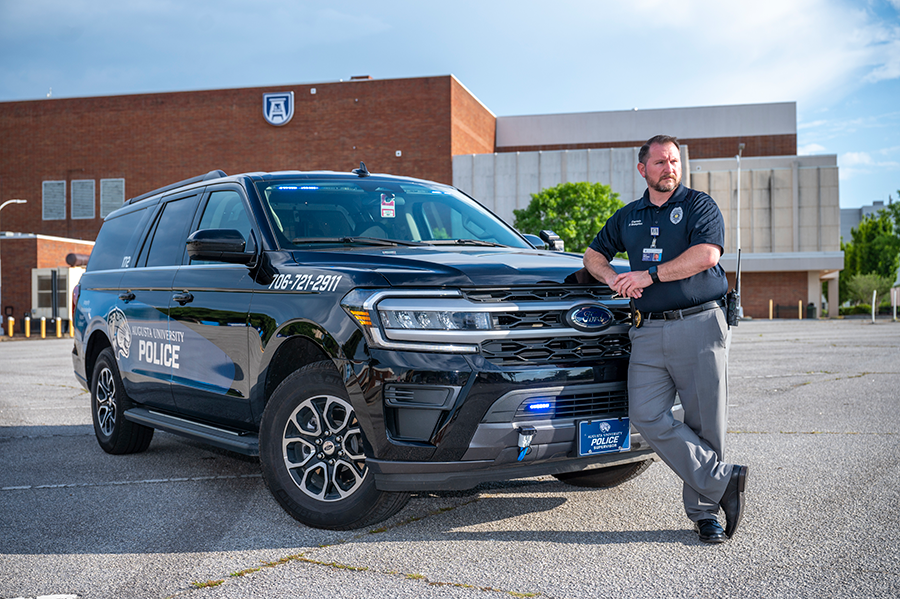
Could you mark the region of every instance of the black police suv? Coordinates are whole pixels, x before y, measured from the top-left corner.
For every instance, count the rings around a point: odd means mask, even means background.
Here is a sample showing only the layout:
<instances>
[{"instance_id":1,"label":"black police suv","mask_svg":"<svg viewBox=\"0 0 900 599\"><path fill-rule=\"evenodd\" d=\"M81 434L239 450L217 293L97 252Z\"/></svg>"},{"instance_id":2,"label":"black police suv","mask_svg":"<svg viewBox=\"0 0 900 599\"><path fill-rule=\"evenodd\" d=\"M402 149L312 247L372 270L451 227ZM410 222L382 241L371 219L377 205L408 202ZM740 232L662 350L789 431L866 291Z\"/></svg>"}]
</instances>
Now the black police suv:
<instances>
[{"instance_id":1,"label":"black police suv","mask_svg":"<svg viewBox=\"0 0 900 599\"><path fill-rule=\"evenodd\" d=\"M75 376L90 390L94 429L101 448L114 455L145 451L156 428L259 458L265 482L285 510L307 526L335 529L363 527L391 516L403 508L411 492L469 489L483 482L548 474L580 486L603 487L618 484L643 472L655 456L628 424L626 382L631 316L628 303L584 273L579 255L544 250L540 238L521 235L478 203L454 187L410 178L370 174L363 165L352 173L316 172L253 173L229 176L218 170L135 197L106 218L76 293L74 361Z\"/></svg>"}]
</instances>

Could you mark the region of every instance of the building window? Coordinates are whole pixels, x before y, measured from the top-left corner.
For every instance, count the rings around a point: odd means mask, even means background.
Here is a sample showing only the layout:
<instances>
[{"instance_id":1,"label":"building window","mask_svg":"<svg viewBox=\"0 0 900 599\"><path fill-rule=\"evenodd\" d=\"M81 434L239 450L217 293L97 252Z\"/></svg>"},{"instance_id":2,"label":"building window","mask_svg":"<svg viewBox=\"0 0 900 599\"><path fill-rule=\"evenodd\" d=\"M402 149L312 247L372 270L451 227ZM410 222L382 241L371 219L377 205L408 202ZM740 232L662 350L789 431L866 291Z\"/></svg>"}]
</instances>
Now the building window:
<instances>
[{"instance_id":1,"label":"building window","mask_svg":"<svg viewBox=\"0 0 900 599\"><path fill-rule=\"evenodd\" d=\"M95 219L95 180L73 180L71 184L71 209L72 219Z\"/></svg>"},{"instance_id":2,"label":"building window","mask_svg":"<svg viewBox=\"0 0 900 599\"><path fill-rule=\"evenodd\" d=\"M66 220L66 181L42 181L42 220Z\"/></svg>"},{"instance_id":3,"label":"building window","mask_svg":"<svg viewBox=\"0 0 900 599\"><path fill-rule=\"evenodd\" d=\"M39 274L37 277L37 308L48 309L53 307L53 291L52 274ZM57 305L64 309L67 305L67 274L63 269L59 269L57 279Z\"/></svg>"},{"instance_id":4,"label":"building window","mask_svg":"<svg viewBox=\"0 0 900 599\"><path fill-rule=\"evenodd\" d=\"M100 214L101 218L105 218L110 213L124 205L125 195L125 178L117 178L115 179L100 179Z\"/></svg>"}]
</instances>

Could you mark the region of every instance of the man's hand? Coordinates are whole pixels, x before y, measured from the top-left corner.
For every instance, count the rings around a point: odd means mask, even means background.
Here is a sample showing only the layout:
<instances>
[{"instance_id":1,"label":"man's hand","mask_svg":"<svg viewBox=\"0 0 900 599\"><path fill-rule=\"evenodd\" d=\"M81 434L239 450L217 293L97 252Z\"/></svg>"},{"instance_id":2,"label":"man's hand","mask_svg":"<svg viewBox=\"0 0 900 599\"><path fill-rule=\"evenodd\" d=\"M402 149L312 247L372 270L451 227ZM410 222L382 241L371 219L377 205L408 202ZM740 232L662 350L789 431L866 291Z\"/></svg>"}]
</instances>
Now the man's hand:
<instances>
[{"instance_id":1,"label":"man's hand","mask_svg":"<svg viewBox=\"0 0 900 599\"><path fill-rule=\"evenodd\" d=\"M615 278L610 286L615 292L624 297L631 298L641 298L643 289L653 283L652 279L647 271L631 271L626 273L618 274Z\"/></svg>"}]
</instances>

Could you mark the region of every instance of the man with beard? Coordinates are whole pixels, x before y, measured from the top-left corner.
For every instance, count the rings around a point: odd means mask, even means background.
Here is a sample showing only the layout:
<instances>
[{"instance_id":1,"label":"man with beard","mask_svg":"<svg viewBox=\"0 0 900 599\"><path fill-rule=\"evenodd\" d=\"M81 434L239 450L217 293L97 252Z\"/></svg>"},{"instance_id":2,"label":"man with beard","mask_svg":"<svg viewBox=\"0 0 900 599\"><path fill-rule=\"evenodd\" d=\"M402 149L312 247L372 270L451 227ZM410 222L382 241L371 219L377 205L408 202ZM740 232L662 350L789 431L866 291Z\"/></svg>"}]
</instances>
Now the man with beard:
<instances>
[{"instance_id":1,"label":"man with beard","mask_svg":"<svg viewBox=\"0 0 900 599\"><path fill-rule=\"evenodd\" d=\"M584 255L585 269L620 295L632 299L635 310L634 326L629 330L632 344L628 381L630 421L652 448L683 481L683 500L686 512L703 542L722 543L734 535L743 514L747 467L722 462L727 418L727 357L731 334L726 321L724 297L729 284L718 262L724 247L724 220L715 202L709 195L681 186L680 147L675 137L659 135L652 138L640 149L637 169L649 186L643 197L618 210L601 229ZM618 275L609 263L617 252L627 251L632 271ZM675 419L671 412L677 391L684 411L684 423ZM716 518L721 506L727 520L724 530Z\"/></svg>"}]
</instances>

